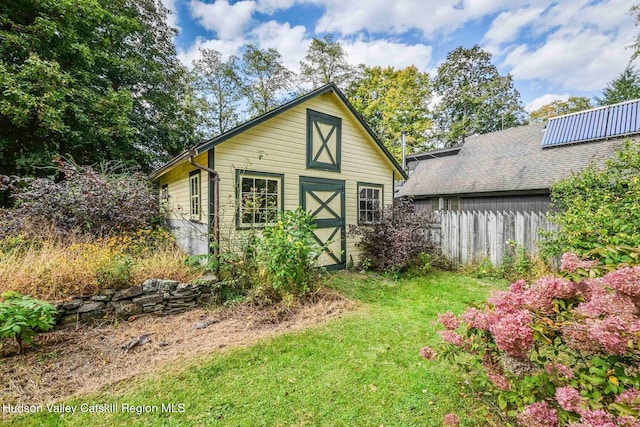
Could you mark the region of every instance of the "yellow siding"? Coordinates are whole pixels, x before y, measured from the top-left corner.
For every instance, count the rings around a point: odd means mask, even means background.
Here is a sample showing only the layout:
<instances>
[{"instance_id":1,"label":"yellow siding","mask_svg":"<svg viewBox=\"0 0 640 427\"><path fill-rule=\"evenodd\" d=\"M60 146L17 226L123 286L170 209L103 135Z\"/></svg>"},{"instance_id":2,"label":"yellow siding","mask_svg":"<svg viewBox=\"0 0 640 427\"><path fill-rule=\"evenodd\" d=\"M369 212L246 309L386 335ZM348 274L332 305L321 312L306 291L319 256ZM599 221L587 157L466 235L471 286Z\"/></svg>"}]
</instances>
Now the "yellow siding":
<instances>
[{"instance_id":1,"label":"yellow siding","mask_svg":"<svg viewBox=\"0 0 640 427\"><path fill-rule=\"evenodd\" d=\"M357 183L362 182L379 184L384 184L384 204L391 204L393 200L393 168L382 152L333 93L327 93L316 97L276 116L226 141L215 147L215 168L220 175L221 211L221 233L235 230L235 169L284 174L285 209L294 210L299 204L299 176L305 176L341 180L345 180L346 222L346 231L349 232L349 224L357 224ZM306 168L306 152L307 108L323 113L342 118L342 147L341 172L324 171ZM347 264L353 258L354 262L360 261L355 239L347 236Z\"/></svg>"},{"instance_id":2,"label":"yellow siding","mask_svg":"<svg viewBox=\"0 0 640 427\"><path fill-rule=\"evenodd\" d=\"M170 170L159 178L159 186L168 185L170 219L179 220L191 220L190 209L189 174L197 168L185 161ZM209 193L208 188L208 172L201 171L200 185L201 203L201 213L200 217L197 221L206 224L207 222L209 205L208 200ZM207 154L204 153L196 157L196 163L207 166Z\"/></svg>"}]
</instances>

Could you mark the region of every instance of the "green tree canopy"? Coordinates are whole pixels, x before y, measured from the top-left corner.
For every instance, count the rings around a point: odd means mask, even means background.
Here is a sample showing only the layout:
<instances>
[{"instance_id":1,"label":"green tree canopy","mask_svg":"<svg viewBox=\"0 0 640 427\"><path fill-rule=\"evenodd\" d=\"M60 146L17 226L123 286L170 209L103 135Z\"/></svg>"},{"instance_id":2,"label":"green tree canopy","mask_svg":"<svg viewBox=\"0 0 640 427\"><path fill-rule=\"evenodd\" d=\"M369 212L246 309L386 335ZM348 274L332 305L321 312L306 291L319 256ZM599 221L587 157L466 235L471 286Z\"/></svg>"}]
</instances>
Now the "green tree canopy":
<instances>
[{"instance_id":1,"label":"green tree canopy","mask_svg":"<svg viewBox=\"0 0 640 427\"><path fill-rule=\"evenodd\" d=\"M519 92L514 88L512 76L508 74L504 76L500 75L496 67L491 61L491 54L481 49L478 44L469 49L460 47L448 53L446 61L439 66L433 83L435 92L441 99L434 115L437 129L434 136L446 145L455 145L464 142L469 135L486 133L523 124L525 115L521 102Z\"/></svg>"},{"instance_id":2,"label":"green tree canopy","mask_svg":"<svg viewBox=\"0 0 640 427\"><path fill-rule=\"evenodd\" d=\"M592 250L610 245L615 246L629 246L637 249L640 245L640 145L629 141L619 148L613 158L607 160L604 167L600 167L595 163L553 184L551 196L555 210L549 214L549 219L559 226L558 232L549 232L542 243L546 252L551 255L558 255L568 251L584 254Z\"/></svg>"},{"instance_id":3,"label":"green tree canopy","mask_svg":"<svg viewBox=\"0 0 640 427\"><path fill-rule=\"evenodd\" d=\"M108 160L115 160L148 167L175 154L191 143L194 133L190 114L186 114L188 103L184 69L177 60L172 39L175 33L166 23L166 10L159 1L151 0L58 0L54 1L14 0L0 5L0 91L4 94L0 100L0 173L32 174L52 166L52 159L60 155L72 157L82 165Z\"/></svg>"},{"instance_id":4,"label":"green tree canopy","mask_svg":"<svg viewBox=\"0 0 640 427\"><path fill-rule=\"evenodd\" d=\"M301 80L312 84L314 89L330 82L333 82L340 87L345 86L351 79L353 70L346 60L346 54L340 43L334 40L332 34L328 34L322 39L314 37L306 55L304 60L300 62L300 76Z\"/></svg>"},{"instance_id":5,"label":"green tree canopy","mask_svg":"<svg viewBox=\"0 0 640 427\"><path fill-rule=\"evenodd\" d=\"M271 48L262 50L253 45L248 44L243 55L241 68L243 76L243 87L245 96L248 101L248 107L250 115L257 116L265 113L279 106L283 99L283 94L293 87L294 73L283 64L281 54L275 49Z\"/></svg>"},{"instance_id":6,"label":"green tree canopy","mask_svg":"<svg viewBox=\"0 0 640 427\"><path fill-rule=\"evenodd\" d=\"M346 95L355 108L363 117L382 141L387 148L399 158L401 153L400 141L402 132L406 132L408 152L415 152L424 146L427 141L427 131L432 125L428 104L432 96L429 73L421 72L413 65L403 69L396 69L392 67L369 67L362 65L359 68L359 75L349 86L346 91Z\"/></svg>"},{"instance_id":7,"label":"green tree canopy","mask_svg":"<svg viewBox=\"0 0 640 427\"><path fill-rule=\"evenodd\" d=\"M553 117L572 113L590 109L594 107L589 98L585 97L570 97L565 101L561 100L557 100L545 105L530 113L530 120L535 123L544 122Z\"/></svg>"},{"instance_id":8,"label":"green tree canopy","mask_svg":"<svg viewBox=\"0 0 640 427\"><path fill-rule=\"evenodd\" d=\"M221 53L215 50L204 48L200 49L201 57L193 62L194 67L192 71L193 82L198 98L199 112L204 126L206 137L210 138L225 132L239 123L240 119L240 104L244 97L240 77L238 73L238 58L232 55L227 61L223 61Z\"/></svg>"},{"instance_id":9,"label":"green tree canopy","mask_svg":"<svg viewBox=\"0 0 640 427\"><path fill-rule=\"evenodd\" d=\"M607 84L607 87L603 90L601 98L597 98L597 101L600 106L609 105L640 98L640 75L630 63L619 76Z\"/></svg>"}]
</instances>

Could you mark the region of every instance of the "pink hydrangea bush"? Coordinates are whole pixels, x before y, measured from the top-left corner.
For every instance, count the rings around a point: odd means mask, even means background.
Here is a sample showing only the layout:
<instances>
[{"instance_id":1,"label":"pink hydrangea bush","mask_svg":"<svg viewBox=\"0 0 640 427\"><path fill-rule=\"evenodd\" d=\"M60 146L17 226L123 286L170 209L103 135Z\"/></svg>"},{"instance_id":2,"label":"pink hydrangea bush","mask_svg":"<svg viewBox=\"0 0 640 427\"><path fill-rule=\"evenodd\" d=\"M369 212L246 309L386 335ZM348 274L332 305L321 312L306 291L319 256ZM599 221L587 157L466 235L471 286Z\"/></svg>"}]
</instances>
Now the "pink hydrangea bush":
<instances>
[{"instance_id":1,"label":"pink hydrangea bush","mask_svg":"<svg viewBox=\"0 0 640 427\"><path fill-rule=\"evenodd\" d=\"M529 284L522 280L513 283L507 291L494 292L483 307L470 307L458 317L450 312L441 315L440 319L445 329L440 333L446 343L437 356L455 361L466 370L483 373L472 377L481 395L492 395L502 416L521 426L588 426L597 427L640 426L640 266L626 266L605 269L596 262L568 253L562 257L563 277L547 276ZM432 360L436 357L436 350L422 349L423 358Z\"/></svg>"}]
</instances>

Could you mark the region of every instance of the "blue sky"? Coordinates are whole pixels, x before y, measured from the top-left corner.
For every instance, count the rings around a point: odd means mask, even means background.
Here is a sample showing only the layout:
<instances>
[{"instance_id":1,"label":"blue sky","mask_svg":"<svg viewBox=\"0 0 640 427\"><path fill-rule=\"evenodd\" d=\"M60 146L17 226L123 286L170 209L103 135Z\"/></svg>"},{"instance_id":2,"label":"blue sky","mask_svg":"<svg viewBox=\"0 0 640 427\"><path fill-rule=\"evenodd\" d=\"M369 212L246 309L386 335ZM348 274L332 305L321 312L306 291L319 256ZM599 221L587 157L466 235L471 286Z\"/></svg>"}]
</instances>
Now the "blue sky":
<instances>
[{"instance_id":1,"label":"blue sky","mask_svg":"<svg viewBox=\"0 0 640 427\"><path fill-rule=\"evenodd\" d=\"M478 44L493 54L493 61L503 74L512 74L525 106L529 111L556 99L565 99L570 96L598 96L607 83L620 74L629 61L632 53L628 47L640 31L629 11L634 2L630 0L557 0L311 0L162 0L172 12L169 21L181 31L176 39L179 57L187 67L196 58L200 47L214 48L226 55L241 55L244 44L252 43L261 48L277 48L289 68L297 72L312 38L332 33L345 49L350 63L402 67L413 65L433 75L438 65L445 60L448 52L461 45L467 47Z\"/></svg>"}]
</instances>

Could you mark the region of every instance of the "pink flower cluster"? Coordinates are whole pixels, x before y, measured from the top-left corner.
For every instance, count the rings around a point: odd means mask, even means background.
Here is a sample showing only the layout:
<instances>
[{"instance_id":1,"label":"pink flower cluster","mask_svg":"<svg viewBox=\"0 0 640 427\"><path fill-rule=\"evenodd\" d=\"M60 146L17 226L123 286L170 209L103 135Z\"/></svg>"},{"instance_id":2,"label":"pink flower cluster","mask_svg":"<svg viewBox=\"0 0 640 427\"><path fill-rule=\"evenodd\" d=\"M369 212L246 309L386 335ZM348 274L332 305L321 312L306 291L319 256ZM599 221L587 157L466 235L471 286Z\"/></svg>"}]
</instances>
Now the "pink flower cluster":
<instances>
[{"instance_id":1,"label":"pink flower cluster","mask_svg":"<svg viewBox=\"0 0 640 427\"><path fill-rule=\"evenodd\" d=\"M487 371L487 376L496 387L502 390L506 391L511 390L511 384L507 378L502 374L500 373Z\"/></svg>"},{"instance_id":2,"label":"pink flower cluster","mask_svg":"<svg viewBox=\"0 0 640 427\"><path fill-rule=\"evenodd\" d=\"M545 313L552 313L554 306L554 298L567 299L576 296L577 292L576 284L568 280L551 276L546 276L541 278L522 294L522 300L524 305L531 309Z\"/></svg>"},{"instance_id":3,"label":"pink flower cluster","mask_svg":"<svg viewBox=\"0 0 640 427\"><path fill-rule=\"evenodd\" d=\"M595 318L602 316L613 315L636 316L639 310L634 303L633 299L629 296L619 292L609 292L604 286L601 280L593 280L589 282L590 287L589 292L588 299L576 308L577 313L586 317Z\"/></svg>"},{"instance_id":4,"label":"pink flower cluster","mask_svg":"<svg viewBox=\"0 0 640 427\"><path fill-rule=\"evenodd\" d=\"M621 355L630 351L629 341L635 347L638 341L638 337L637 333L640 332L640 321L636 320L628 320L618 316L607 316L601 320L599 319L587 319L586 324L587 326L588 336L601 345L608 353L616 355Z\"/></svg>"},{"instance_id":5,"label":"pink flower cluster","mask_svg":"<svg viewBox=\"0 0 640 427\"><path fill-rule=\"evenodd\" d=\"M562 255L561 264L560 270L571 273L575 272L579 269L583 269L588 270L598 265L599 263L598 261L586 260L581 259L577 254L571 252L567 252Z\"/></svg>"},{"instance_id":6,"label":"pink flower cluster","mask_svg":"<svg viewBox=\"0 0 640 427\"><path fill-rule=\"evenodd\" d=\"M597 410L593 411L589 410L586 410L581 413L581 423L572 423L568 425L571 427L617 427L616 420L614 416L603 410Z\"/></svg>"},{"instance_id":7,"label":"pink flower cluster","mask_svg":"<svg viewBox=\"0 0 640 427\"><path fill-rule=\"evenodd\" d=\"M460 420L458 416L454 413L450 413L444 416L443 425L445 427L456 427L460 424Z\"/></svg>"},{"instance_id":8,"label":"pink flower cluster","mask_svg":"<svg viewBox=\"0 0 640 427\"><path fill-rule=\"evenodd\" d=\"M426 359L432 361L436 359L437 354L432 348L428 347L423 347L420 351L421 356Z\"/></svg>"},{"instance_id":9,"label":"pink flower cluster","mask_svg":"<svg viewBox=\"0 0 640 427\"><path fill-rule=\"evenodd\" d=\"M517 418L519 425L526 427L553 427L558 426L558 421L557 410L550 408L546 401L541 401L528 406L519 414Z\"/></svg>"},{"instance_id":10,"label":"pink flower cluster","mask_svg":"<svg viewBox=\"0 0 640 427\"><path fill-rule=\"evenodd\" d=\"M450 312L445 312L447 313L441 314L439 316L440 320L443 325L444 325L446 329L450 330L454 330L458 328L460 324L460 319L457 318L454 313Z\"/></svg>"},{"instance_id":11,"label":"pink flower cluster","mask_svg":"<svg viewBox=\"0 0 640 427\"><path fill-rule=\"evenodd\" d=\"M448 343L456 346L463 347L464 347L465 343L463 337L453 331L449 330L445 330L440 332L441 337Z\"/></svg>"},{"instance_id":12,"label":"pink flower cluster","mask_svg":"<svg viewBox=\"0 0 640 427\"><path fill-rule=\"evenodd\" d=\"M513 313L501 314L497 314L493 322L490 327L490 330L498 347L512 356L521 357L526 357L533 344L533 332L531 328L533 320L530 312L526 310L521 310Z\"/></svg>"},{"instance_id":13,"label":"pink flower cluster","mask_svg":"<svg viewBox=\"0 0 640 427\"><path fill-rule=\"evenodd\" d=\"M489 315L475 308L470 307L461 316L465 323L471 327L478 329L489 330L490 322Z\"/></svg>"},{"instance_id":14,"label":"pink flower cluster","mask_svg":"<svg viewBox=\"0 0 640 427\"><path fill-rule=\"evenodd\" d=\"M625 404L637 410L640 409L640 389L632 388L625 391L616 397L615 402Z\"/></svg>"},{"instance_id":15,"label":"pink flower cluster","mask_svg":"<svg viewBox=\"0 0 640 427\"><path fill-rule=\"evenodd\" d=\"M570 380L574 378L575 376L574 372L570 367L563 364L557 363L550 363L545 366L545 372L550 376L557 376L565 378Z\"/></svg>"},{"instance_id":16,"label":"pink flower cluster","mask_svg":"<svg viewBox=\"0 0 640 427\"><path fill-rule=\"evenodd\" d=\"M616 290L633 297L640 297L640 266L632 267L621 268L609 273L603 277L603 280L607 285Z\"/></svg>"},{"instance_id":17,"label":"pink flower cluster","mask_svg":"<svg viewBox=\"0 0 640 427\"><path fill-rule=\"evenodd\" d=\"M522 307L524 303L523 294L506 291L499 291L494 293L488 298L488 302L493 305L496 312L505 313L513 313L519 311Z\"/></svg>"},{"instance_id":18,"label":"pink flower cluster","mask_svg":"<svg viewBox=\"0 0 640 427\"><path fill-rule=\"evenodd\" d=\"M582 398L580 394L577 390L569 386L561 387L556 389L555 397L557 401L561 408L568 411L579 413L582 411Z\"/></svg>"}]
</instances>

